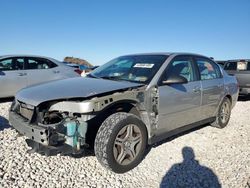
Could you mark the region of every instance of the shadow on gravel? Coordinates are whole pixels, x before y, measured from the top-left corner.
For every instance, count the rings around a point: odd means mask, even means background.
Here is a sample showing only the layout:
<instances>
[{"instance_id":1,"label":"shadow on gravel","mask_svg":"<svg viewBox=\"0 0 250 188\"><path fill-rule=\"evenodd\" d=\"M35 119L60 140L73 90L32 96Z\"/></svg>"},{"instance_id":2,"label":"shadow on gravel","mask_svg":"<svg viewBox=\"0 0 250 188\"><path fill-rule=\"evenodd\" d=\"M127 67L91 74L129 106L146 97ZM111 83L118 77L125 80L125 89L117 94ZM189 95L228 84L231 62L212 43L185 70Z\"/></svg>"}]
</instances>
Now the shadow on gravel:
<instances>
[{"instance_id":1,"label":"shadow on gravel","mask_svg":"<svg viewBox=\"0 0 250 188\"><path fill-rule=\"evenodd\" d=\"M1 131L7 128L11 128L10 127L9 123L7 119L1 116L0 117L0 131Z\"/></svg>"},{"instance_id":2,"label":"shadow on gravel","mask_svg":"<svg viewBox=\"0 0 250 188\"><path fill-rule=\"evenodd\" d=\"M247 96L240 96L238 97L238 101L244 101L242 102L246 101L250 101L250 95L245 95Z\"/></svg>"},{"instance_id":3,"label":"shadow on gravel","mask_svg":"<svg viewBox=\"0 0 250 188\"><path fill-rule=\"evenodd\" d=\"M217 176L216 175L210 168L200 165L198 160L195 160L195 155L193 149L190 147L184 147L182 150L183 159L183 163L174 164L162 179L160 186L160 188L164 188L187 187L205 187L209 188L212 187L217 188L221 188L221 184L220 184Z\"/></svg>"}]
</instances>

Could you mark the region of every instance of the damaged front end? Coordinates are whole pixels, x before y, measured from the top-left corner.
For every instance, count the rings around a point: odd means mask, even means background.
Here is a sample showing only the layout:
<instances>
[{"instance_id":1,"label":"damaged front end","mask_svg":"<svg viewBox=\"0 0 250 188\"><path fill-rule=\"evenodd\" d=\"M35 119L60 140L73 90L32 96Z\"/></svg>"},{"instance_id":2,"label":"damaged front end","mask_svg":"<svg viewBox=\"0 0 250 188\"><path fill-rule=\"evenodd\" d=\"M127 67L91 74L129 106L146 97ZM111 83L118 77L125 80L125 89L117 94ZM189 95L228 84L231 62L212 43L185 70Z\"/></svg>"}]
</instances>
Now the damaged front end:
<instances>
[{"instance_id":1,"label":"damaged front end","mask_svg":"<svg viewBox=\"0 0 250 188\"><path fill-rule=\"evenodd\" d=\"M36 152L47 155L55 155L59 153L66 154L73 154L82 153L83 147L87 145L85 141L87 128L87 122L78 117L66 112L47 111L47 109L41 106L35 107L16 101L12 105L10 111L9 119L10 123L19 133L29 138L26 140L27 144L33 149L29 152Z\"/></svg>"},{"instance_id":2,"label":"damaged front end","mask_svg":"<svg viewBox=\"0 0 250 188\"><path fill-rule=\"evenodd\" d=\"M16 99L11 106L9 118L10 123L19 133L29 138L26 141L28 145L33 148L29 151L47 155L55 155L59 153L64 154L78 154L82 152L91 145L87 138L94 138L95 136L96 130L91 130L95 125L101 123L94 119L99 115L102 116L102 112L108 107L122 100L131 101L139 105L138 108L143 111L145 111L144 100L144 91L139 89L117 92L107 95L89 98L90 99L77 99L53 101L44 102L36 106L26 104Z\"/></svg>"}]
</instances>

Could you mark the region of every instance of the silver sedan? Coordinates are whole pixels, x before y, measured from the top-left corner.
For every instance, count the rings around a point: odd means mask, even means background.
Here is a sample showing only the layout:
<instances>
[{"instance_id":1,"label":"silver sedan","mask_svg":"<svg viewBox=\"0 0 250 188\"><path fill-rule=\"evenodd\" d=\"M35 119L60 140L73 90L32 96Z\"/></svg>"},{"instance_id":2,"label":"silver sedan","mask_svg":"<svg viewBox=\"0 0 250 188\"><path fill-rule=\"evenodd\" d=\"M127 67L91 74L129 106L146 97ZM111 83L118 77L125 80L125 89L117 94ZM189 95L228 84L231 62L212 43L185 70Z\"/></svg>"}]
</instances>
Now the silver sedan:
<instances>
[{"instance_id":1,"label":"silver sedan","mask_svg":"<svg viewBox=\"0 0 250 188\"><path fill-rule=\"evenodd\" d=\"M15 95L17 91L25 87L36 84L50 81L79 76L73 69L58 61L54 59L45 57L37 56L11 55L13 56L0 56L0 98L7 97L11 97Z\"/></svg>"},{"instance_id":2,"label":"silver sedan","mask_svg":"<svg viewBox=\"0 0 250 188\"><path fill-rule=\"evenodd\" d=\"M209 122L213 127L224 128L229 122L231 111L237 101L239 90L236 78L227 74L222 68L211 59L201 55L182 53L154 53L152 54L138 54L119 57L93 71L85 78L75 78L56 81L27 88L18 92L11 108L9 117L11 125L20 133L29 138L26 143L34 149L30 151L50 155L60 153L70 154L68 153L78 154L89 148L93 148L98 161L105 167L117 173L124 173L138 165L143 158L147 147L157 142L169 137Z\"/></svg>"}]
</instances>

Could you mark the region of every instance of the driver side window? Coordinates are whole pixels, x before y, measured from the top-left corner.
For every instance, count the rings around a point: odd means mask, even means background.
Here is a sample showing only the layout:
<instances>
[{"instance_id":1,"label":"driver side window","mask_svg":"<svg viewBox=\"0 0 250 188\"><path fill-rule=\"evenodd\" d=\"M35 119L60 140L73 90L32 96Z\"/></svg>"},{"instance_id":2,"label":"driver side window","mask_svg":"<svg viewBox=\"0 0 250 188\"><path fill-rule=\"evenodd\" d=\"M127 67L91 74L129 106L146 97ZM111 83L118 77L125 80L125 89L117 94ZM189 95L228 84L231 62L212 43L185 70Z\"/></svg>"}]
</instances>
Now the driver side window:
<instances>
[{"instance_id":1,"label":"driver side window","mask_svg":"<svg viewBox=\"0 0 250 188\"><path fill-rule=\"evenodd\" d=\"M181 76L187 79L188 82L194 81L195 80L194 75L194 73L192 65L192 60L188 57L177 57L167 66L166 71L165 71L163 76L163 80L167 80L170 76Z\"/></svg>"},{"instance_id":2,"label":"driver side window","mask_svg":"<svg viewBox=\"0 0 250 188\"><path fill-rule=\"evenodd\" d=\"M9 71L22 70L23 68L24 62L24 58L7 58L9 59L0 60L0 71Z\"/></svg>"}]
</instances>

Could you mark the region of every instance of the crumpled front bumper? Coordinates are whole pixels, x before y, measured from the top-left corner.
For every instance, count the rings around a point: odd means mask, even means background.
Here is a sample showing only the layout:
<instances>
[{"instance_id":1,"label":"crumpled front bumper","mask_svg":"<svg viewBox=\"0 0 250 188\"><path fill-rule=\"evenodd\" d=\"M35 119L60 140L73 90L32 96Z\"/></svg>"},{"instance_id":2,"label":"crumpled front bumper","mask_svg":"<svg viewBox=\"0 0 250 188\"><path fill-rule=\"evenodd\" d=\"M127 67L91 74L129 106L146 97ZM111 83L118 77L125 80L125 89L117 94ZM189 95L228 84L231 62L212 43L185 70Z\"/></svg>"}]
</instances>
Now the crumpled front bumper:
<instances>
[{"instance_id":1,"label":"crumpled front bumper","mask_svg":"<svg viewBox=\"0 0 250 188\"><path fill-rule=\"evenodd\" d=\"M29 124L29 122L18 114L12 111L10 111L9 116L9 121L12 127L16 129L20 134L24 135L30 139L38 143L45 145L49 145L49 130L39 126L35 125Z\"/></svg>"},{"instance_id":2,"label":"crumpled front bumper","mask_svg":"<svg viewBox=\"0 0 250 188\"><path fill-rule=\"evenodd\" d=\"M11 126L17 130L20 134L25 136L29 138L25 140L27 143L32 149L27 152L33 153L35 152L49 156L56 155L59 153L64 155L73 154L77 154L82 152L71 146L65 143L62 139L58 139L58 135L54 129L50 128L46 128L39 126L28 123L30 122L24 118L20 115L15 112L11 111L9 113L9 121ZM56 141L60 140L60 142Z\"/></svg>"}]
</instances>

